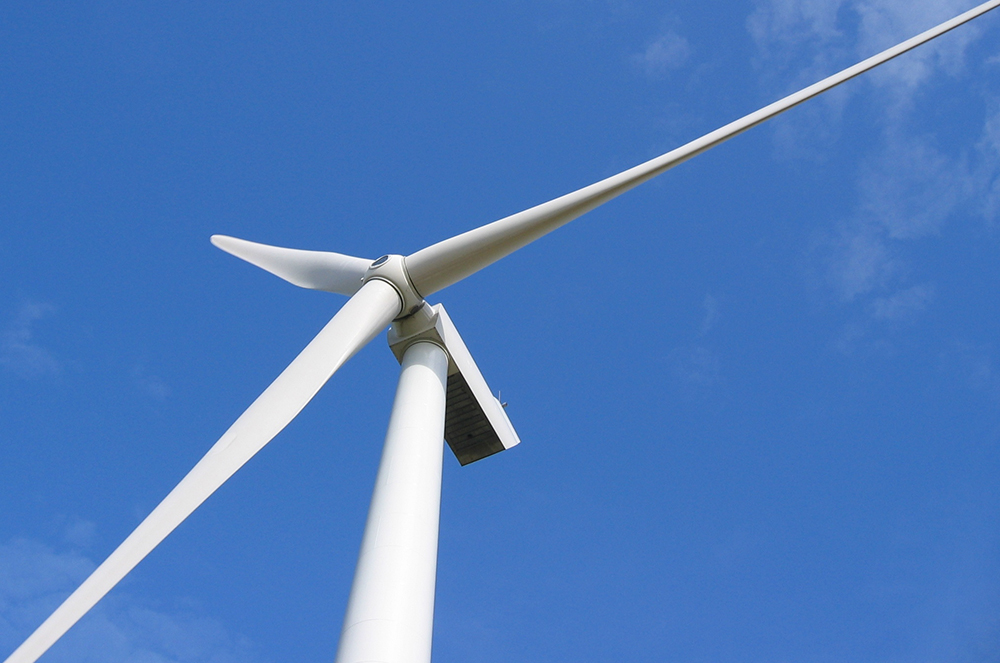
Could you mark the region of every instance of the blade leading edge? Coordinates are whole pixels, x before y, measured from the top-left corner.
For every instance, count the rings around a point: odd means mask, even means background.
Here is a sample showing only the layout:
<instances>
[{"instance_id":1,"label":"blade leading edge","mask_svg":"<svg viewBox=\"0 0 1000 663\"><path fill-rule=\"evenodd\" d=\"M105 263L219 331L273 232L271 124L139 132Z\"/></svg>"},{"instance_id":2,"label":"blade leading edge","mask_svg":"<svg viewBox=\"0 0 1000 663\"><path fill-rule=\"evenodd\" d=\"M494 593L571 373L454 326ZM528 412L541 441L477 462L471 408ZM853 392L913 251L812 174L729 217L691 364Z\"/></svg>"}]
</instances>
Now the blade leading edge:
<instances>
[{"instance_id":1,"label":"blade leading edge","mask_svg":"<svg viewBox=\"0 0 1000 663\"><path fill-rule=\"evenodd\" d=\"M975 8L825 79L654 159L576 191L521 212L429 246L405 258L406 271L417 291L425 297L461 280L617 196L687 160L793 107L951 30L999 6L1000 0L990 0Z\"/></svg>"},{"instance_id":2,"label":"blade leading edge","mask_svg":"<svg viewBox=\"0 0 1000 663\"><path fill-rule=\"evenodd\" d=\"M189 473L125 540L4 663L33 663L46 651L191 513L288 424L316 394L337 369L388 325L400 313L401 303L395 288L380 280L372 280L365 284L343 307L293 361L236 421Z\"/></svg>"}]
</instances>

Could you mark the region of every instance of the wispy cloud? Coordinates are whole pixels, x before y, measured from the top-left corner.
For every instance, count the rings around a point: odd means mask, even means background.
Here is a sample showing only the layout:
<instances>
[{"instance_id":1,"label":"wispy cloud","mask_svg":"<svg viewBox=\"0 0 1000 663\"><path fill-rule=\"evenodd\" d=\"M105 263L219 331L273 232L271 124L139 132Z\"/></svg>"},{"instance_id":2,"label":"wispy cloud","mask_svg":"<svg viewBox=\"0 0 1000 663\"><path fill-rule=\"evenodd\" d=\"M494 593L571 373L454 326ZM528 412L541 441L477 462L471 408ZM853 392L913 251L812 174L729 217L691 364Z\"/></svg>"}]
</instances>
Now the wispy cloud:
<instances>
[{"instance_id":1,"label":"wispy cloud","mask_svg":"<svg viewBox=\"0 0 1000 663\"><path fill-rule=\"evenodd\" d=\"M985 217L991 224L995 224L1000 214L1000 158L1000 103L995 99L992 104L992 108L984 127L982 138L978 146L981 162L977 169L977 174L986 192L984 199L983 213Z\"/></svg>"},{"instance_id":2,"label":"wispy cloud","mask_svg":"<svg viewBox=\"0 0 1000 663\"><path fill-rule=\"evenodd\" d=\"M674 381L685 388L691 387L707 389L723 382L722 357L713 347L708 337L718 323L720 316L720 308L719 299L707 292L701 306L702 314L697 334L698 338L694 342L676 347L668 354L668 360Z\"/></svg>"},{"instance_id":3,"label":"wispy cloud","mask_svg":"<svg viewBox=\"0 0 1000 663\"><path fill-rule=\"evenodd\" d=\"M870 306L872 317L877 320L891 322L901 322L909 320L925 309L934 296L934 287L929 284L923 284L899 291L889 296L876 298L872 301Z\"/></svg>"},{"instance_id":4,"label":"wispy cloud","mask_svg":"<svg viewBox=\"0 0 1000 663\"><path fill-rule=\"evenodd\" d=\"M118 590L96 607L52 649L45 660L71 662L100 661L104 663L230 663L259 661L252 644L245 638L231 634L218 622L204 615L195 607L183 605L169 609L154 608ZM57 551L43 543L26 539L17 539L0 545L0 655L11 652L95 567L93 561L76 552Z\"/></svg>"},{"instance_id":5,"label":"wispy cloud","mask_svg":"<svg viewBox=\"0 0 1000 663\"><path fill-rule=\"evenodd\" d=\"M171 394L171 390L168 384L158 376L149 373L146 368L145 364L140 363L133 366L132 373L133 381L140 391L148 396L153 400L157 402L164 402Z\"/></svg>"},{"instance_id":6,"label":"wispy cloud","mask_svg":"<svg viewBox=\"0 0 1000 663\"><path fill-rule=\"evenodd\" d=\"M688 61L691 55L691 47L687 39L672 30L667 30L646 45L644 49L632 58L644 70L647 75L654 77L661 77L676 69L683 67Z\"/></svg>"},{"instance_id":7,"label":"wispy cloud","mask_svg":"<svg viewBox=\"0 0 1000 663\"><path fill-rule=\"evenodd\" d=\"M84 520L76 518L71 520L64 528L63 535L63 541L77 549L85 549L90 547L97 539L97 531L96 524L91 521Z\"/></svg>"},{"instance_id":8,"label":"wispy cloud","mask_svg":"<svg viewBox=\"0 0 1000 663\"><path fill-rule=\"evenodd\" d=\"M840 26L842 12L848 4L847 0L756 0L754 10L747 20L746 25L757 50L755 61L763 83L781 93L787 93L813 82L829 74L852 55L849 40ZM832 97L828 94L820 99L820 105L828 103ZM818 104L810 104L814 109Z\"/></svg>"},{"instance_id":9,"label":"wispy cloud","mask_svg":"<svg viewBox=\"0 0 1000 663\"><path fill-rule=\"evenodd\" d=\"M694 345L676 348L671 352L670 357L671 366L674 377L682 384L700 387L710 387L717 384L721 381L722 368L720 356L710 348L702 345Z\"/></svg>"},{"instance_id":10,"label":"wispy cloud","mask_svg":"<svg viewBox=\"0 0 1000 663\"><path fill-rule=\"evenodd\" d=\"M757 51L755 60L762 83L770 98L796 90L917 34L969 8L969 0L756 0L754 11L746 22ZM854 96L876 90L882 112L888 118L899 118L909 111L916 96L933 77L941 73L955 78L965 73L967 48L980 37L983 29L980 24L973 23L866 74L863 80L837 88L783 119L775 128L775 142L779 158L822 157L826 150L807 147L816 144L825 145L836 139L845 107Z\"/></svg>"},{"instance_id":11,"label":"wispy cloud","mask_svg":"<svg viewBox=\"0 0 1000 663\"><path fill-rule=\"evenodd\" d=\"M758 50L757 61L766 83L773 84L780 79L796 87L806 81L811 82L917 34L969 8L968 0L757 0L754 11L747 20L747 28ZM965 54L969 45L978 39L982 32L979 24L965 25L946 39L935 41L867 75L865 79L892 95L891 105L895 107L910 100L914 92L936 72L942 70L953 77L960 74L965 65ZM846 90L857 93L859 86L849 86Z\"/></svg>"},{"instance_id":12,"label":"wispy cloud","mask_svg":"<svg viewBox=\"0 0 1000 663\"><path fill-rule=\"evenodd\" d=\"M793 158L803 157L801 143L820 144L836 135L843 109L853 98L865 91L878 102L871 107L880 115L881 139L870 147L855 175L857 196L851 212L831 229L817 231L816 255L825 261L828 281L839 302L855 306L858 316L840 335L853 343L869 333L883 333L895 323L913 320L934 301L934 283L913 284L911 259L916 243L946 232L950 222L962 215L994 221L1000 210L1000 108L985 116L979 144L944 143L926 129L920 129L914 102L940 76L959 78L966 75L968 47L982 35L982 27L974 23L871 73L809 112L799 113L780 125L775 148ZM810 82L912 36L970 7L968 0L758 0L746 26L755 42L763 84L770 86Z\"/></svg>"},{"instance_id":13,"label":"wispy cloud","mask_svg":"<svg viewBox=\"0 0 1000 663\"><path fill-rule=\"evenodd\" d=\"M911 287L906 281L911 270L907 258L910 249L916 242L943 234L952 219L965 215L993 221L1000 207L1000 179L998 173L1000 146L989 132L1000 129L999 115L988 121L980 144L957 155L947 155L934 146L932 138L894 129L884 132L882 145L865 159L858 173L857 199L854 213L818 242L821 255L826 254L829 281L842 302L860 301L865 297L885 299L895 291L907 291ZM868 310L878 318L879 306L871 305Z\"/></svg>"},{"instance_id":14,"label":"wispy cloud","mask_svg":"<svg viewBox=\"0 0 1000 663\"><path fill-rule=\"evenodd\" d=\"M849 302L876 289L884 289L900 271L900 264L893 251L888 245L882 232L876 227L872 227L863 220L855 219L843 223L831 233L822 237L817 243L817 249L825 258L828 264L828 279L842 302Z\"/></svg>"},{"instance_id":15,"label":"wispy cloud","mask_svg":"<svg viewBox=\"0 0 1000 663\"><path fill-rule=\"evenodd\" d=\"M846 4L846 0L757 0L753 14L747 19L747 27L764 60L788 61L797 48L810 47L812 61L831 52L830 46L843 38L838 19L842 7Z\"/></svg>"},{"instance_id":16,"label":"wispy cloud","mask_svg":"<svg viewBox=\"0 0 1000 663\"><path fill-rule=\"evenodd\" d=\"M851 4L859 19L856 53L859 58L873 54L921 32L968 9L971 4L966 0L857 0ZM938 70L953 76L960 74L965 65L965 54L969 45L978 39L982 32L980 24L972 23L949 35L947 39L936 40L877 70L870 77L870 83L890 92L890 112L898 112L899 108L910 103L915 92Z\"/></svg>"},{"instance_id":17,"label":"wispy cloud","mask_svg":"<svg viewBox=\"0 0 1000 663\"><path fill-rule=\"evenodd\" d=\"M38 343L35 337L35 328L37 323L55 313L55 306L43 303L27 303L22 305L12 321L0 334L0 365L9 371L24 378L31 379L58 374L61 370L61 365L51 352Z\"/></svg>"},{"instance_id":18,"label":"wispy cloud","mask_svg":"<svg viewBox=\"0 0 1000 663\"><path fill-rule=\"evenodd\" d=\"M884 228L888 236L894 239L916 239L938 233L947 219L955 212L961 202L978 186L962 156L947 156L931 144L930 138L910 134L890 128L885 134L882 148L862 168L859 179L863 212Z\"/></svg>"},{"instance_id":19,"label":"wispy cloud","mask_svg":"<svg viewBox=\"0 0 1000 663\"><path fill-rule=\"evenodd\" d=\"M840 26L842 13L847 4L846 0L758 0L746 24L756 48L755 64L767 100L771 101L815 82L839 69L853 58L850 41ZM850 98L849 91L842 87L829 92L798 109L773 126L776 155L780 158L809 158L820 162L826 158L825 146L836 140L844 110Z\"/></svg>"},{"instance_id":20,"label":"wispy cloud","mask_svg":"<svg viewBox=\"0 0 1000 663\"><path fill-rule=\"evenodd\" d=\"M941 365L944 370L961 380L966 386L976 392L982 393L995 402L1000 403L1000 374L995 365L993 348L989 345L968 343L963 341L959 341L954 343L940 355Z\"/></svg>"},{"instance_id":21,"label":"wispy cloud","mask_svg":"<svg viewBox=\"0 0 1000 663\"><path fill-rule=\"evenodd\" d=\"M719 301L712 294L708 293L703 301L702 307L704 311L704 315L700 329L702 336L711 331L718 321L720 313L719 308Z\"/></svg>"}]
</instances>

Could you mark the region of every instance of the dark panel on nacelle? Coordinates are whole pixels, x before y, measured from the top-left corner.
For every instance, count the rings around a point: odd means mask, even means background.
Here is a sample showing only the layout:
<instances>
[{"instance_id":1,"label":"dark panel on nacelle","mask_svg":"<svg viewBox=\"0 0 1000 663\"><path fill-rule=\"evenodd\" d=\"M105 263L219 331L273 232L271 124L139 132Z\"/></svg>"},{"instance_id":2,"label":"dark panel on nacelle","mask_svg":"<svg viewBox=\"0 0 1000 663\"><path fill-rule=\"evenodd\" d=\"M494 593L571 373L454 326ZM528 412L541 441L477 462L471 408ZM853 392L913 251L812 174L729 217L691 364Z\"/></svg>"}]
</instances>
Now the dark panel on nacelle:
<instances>
[{"instance_id":1,"label":"dark panel on nacelle","mask_svg":"<svg viewBox=\"0 0 1000 663\"><path fill-rule=\"evenodd\" d=\"M497 434L461 373L456 372L448 376L444 437L459 461L463 466L501 451L505 448Z\"/></svg>"}]
</instances>

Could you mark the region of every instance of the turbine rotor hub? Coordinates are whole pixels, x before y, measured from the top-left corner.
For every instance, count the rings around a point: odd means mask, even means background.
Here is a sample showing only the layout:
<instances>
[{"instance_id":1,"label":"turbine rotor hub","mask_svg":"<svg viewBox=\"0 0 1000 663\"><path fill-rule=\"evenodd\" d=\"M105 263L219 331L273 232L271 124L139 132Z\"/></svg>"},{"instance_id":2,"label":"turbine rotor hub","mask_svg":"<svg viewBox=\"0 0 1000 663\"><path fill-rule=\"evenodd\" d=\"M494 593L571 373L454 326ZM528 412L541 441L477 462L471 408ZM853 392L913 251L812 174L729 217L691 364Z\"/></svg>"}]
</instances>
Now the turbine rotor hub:
<instances>
[{"instance_id":1,"label":"turbine rotor hub","mask_svg":"<svg viewBox=\"0 0 1000 663\"><path fill-rule=\"evenodd\" d=\"M419 310L424 303L424 299L415 288L407 273L404 256L396 254L382 256L371 263L362 280L363 284L374 279L385 281L392 286L400 297L401 307L397 320L404 318Z\"/></svg>"}]
</instances>

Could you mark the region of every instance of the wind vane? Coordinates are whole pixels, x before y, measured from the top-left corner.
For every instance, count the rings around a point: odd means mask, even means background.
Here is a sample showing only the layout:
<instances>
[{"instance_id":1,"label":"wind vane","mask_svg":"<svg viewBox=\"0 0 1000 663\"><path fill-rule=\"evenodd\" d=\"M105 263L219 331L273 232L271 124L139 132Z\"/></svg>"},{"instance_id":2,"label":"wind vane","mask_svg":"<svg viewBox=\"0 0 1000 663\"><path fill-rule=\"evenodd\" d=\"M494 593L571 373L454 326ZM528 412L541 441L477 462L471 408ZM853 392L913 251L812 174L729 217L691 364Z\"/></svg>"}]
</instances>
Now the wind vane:
<instances>
[{"instance_id":1,"label":"wind vane","mask_svg":"<svg viewBox=\"0 0 1000 663\"><path fill-rule=\"evenodd\" d=\"M613 198L695 156L791 108L998 7L1000 0L991 0L940 25L650 161L556 199L432 245L408 256L386 255L374 261L335 253L278 248L220 235L211 237L216 246L301 287L349 295L347 303L122 544L7 658L5 663L33 663L204 501L272 439L301 411L319 390L345 362L390 324L389 344L402 367L338 649L337 663L426 663L430 660L442 472L441 439L445 439L463 466L520 443L499 399L495 398L443 306L427 304L425 298L461 280Z\"/></svg>"}]
</instances>

